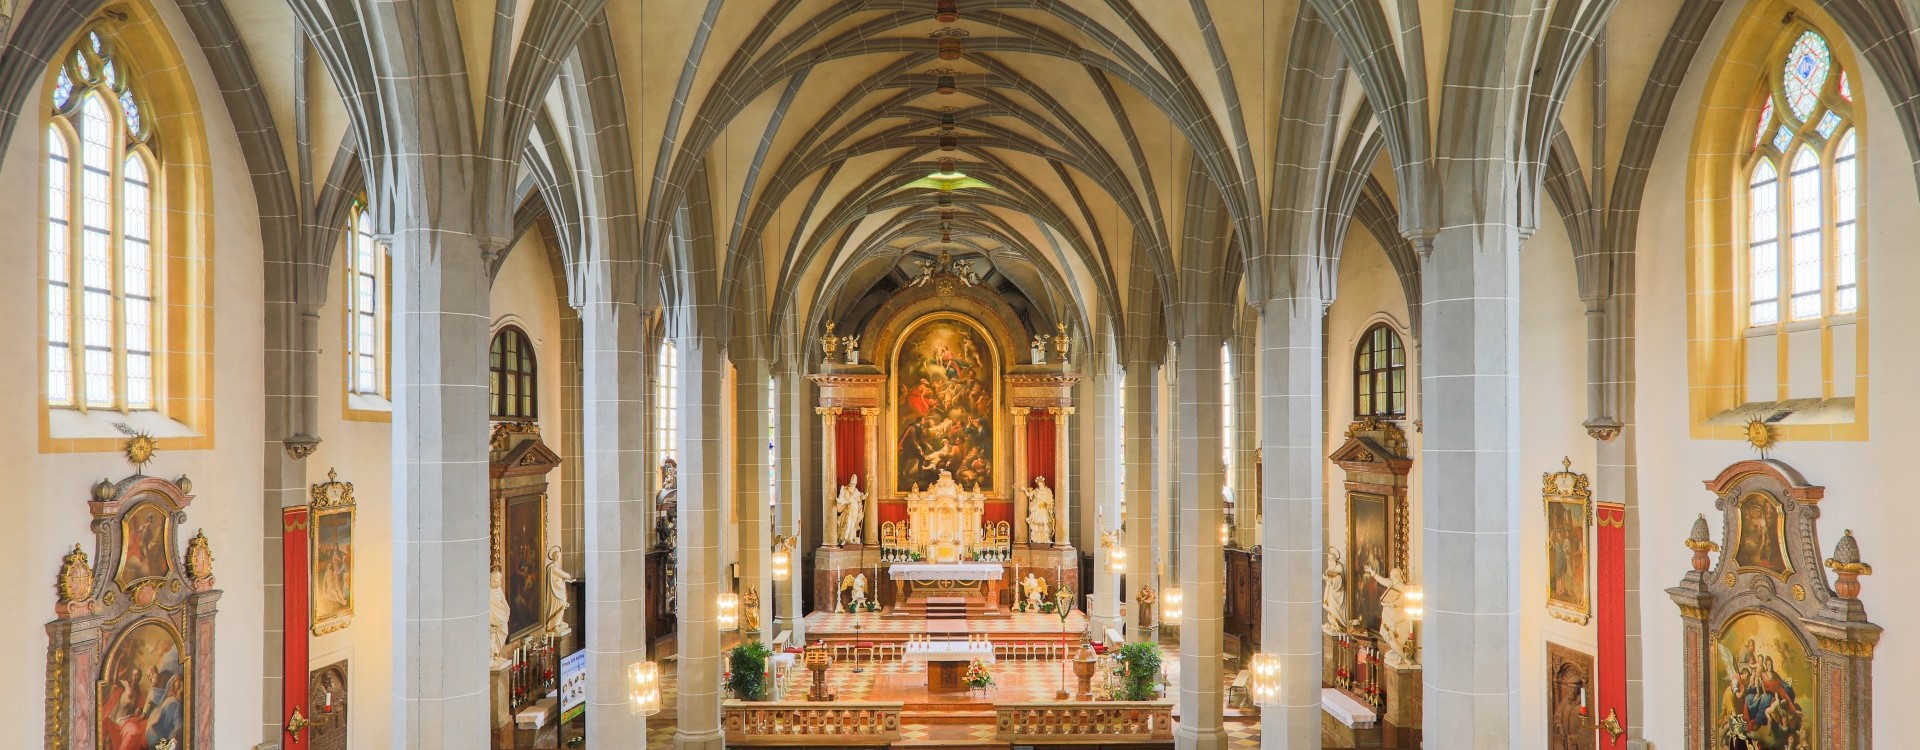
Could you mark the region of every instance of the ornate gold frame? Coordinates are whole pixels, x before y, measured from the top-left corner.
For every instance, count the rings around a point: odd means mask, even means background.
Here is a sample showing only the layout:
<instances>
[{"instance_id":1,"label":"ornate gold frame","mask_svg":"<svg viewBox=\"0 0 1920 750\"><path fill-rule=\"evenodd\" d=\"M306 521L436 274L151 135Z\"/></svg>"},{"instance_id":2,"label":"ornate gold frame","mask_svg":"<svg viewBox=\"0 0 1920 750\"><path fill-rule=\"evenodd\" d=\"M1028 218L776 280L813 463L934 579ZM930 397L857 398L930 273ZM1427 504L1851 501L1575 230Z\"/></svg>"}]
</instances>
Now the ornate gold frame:
<instances>
[{"instance_id":1,"label":"ornate gold frame","mask_svg":"<svg viewBox=\"0 0 1920 750\"><path fill-rule=\"evenodd\" d=\"M1375 570L1378 575L1390 577L1396 568L1411 578L1412 572L1407 566L1407 550L1402 536L1405 532L1406 519L1400 513L1406 504L1389 493L1349 490L1346 499L1346 529L1347 579L1344 584L1349 620L1354 620L1353 610L1365 571L1357 560L1353 559L1356 542L1355 532L1357 527L1354 522L1356 499L1377 500L1381 506L1382 516L1387 526L1383 536L1387 549L1389 570Z\"/></svg>"},{"instance_id":2,"label":"ornate gold frame","mask_svg":"<svg viewBox=\"0 0 1920 750\"><path fill-rule=\"evenodd\" d=\"M124 513L118 521L120 536L118 557L114 562L113 582L123 590L131 592L148 582L163 580L173 574L175 562L172 558L174 547L171 513L165 507L151 501L143 502L136 500L133 507ZM158 575L123 581L131 536L127 525L134 515L143 511L145 505L154 505L165 521L161 530L165 569Z\"/></svg>"},{"instance_id":3,"label":"ornate gold frame","mask_svg":"<svg viewBox=\"0 0 1920 750\"><path fill-rule=\"evenodd\" d=\"M544 564L548 538L547 493L540 493L499 497L495 503L493 516L492 541L495 552L489 569L505 572L506 554L506 515L508 507L520 503L534 503L538 510L538 541L535 546L539 556L537 561ZM544 613L546 592L540 591L541 611L535 613L535 623L516 632L509 632L508 641L516 641L539 630Z\"/></svg>"},{"instance_id":4,"label":"ornate gold frame","mask_svg":"<svg viewBox=\"0 0 1920 750\"><path fill-rule=\"evenodd\" d=\"M884 492L896 497L906 494L897 488L898 470L899 411L901 407L898 391L899 384L898 357L910 335L924 325L945 320L957 321L979 335L993 360L991 364L993 413L989 413L994 475L991 487L975 489L993 501L1011 496L1003 487L1011 487L1011 471L1002 471L1002 462L1009 458L1007 445L1010 426L1003 424L1006 405L1005 376L1007 354L1003 349L1004 345L981 321L963 313L947 311L936 311L922 314L900 327L898 334L893 336L884 362L887 380L885 402L887 443L885 447L876 446L876 452L886 473L875 485L886 489L872 489L875 494Z\"/></svg>"},{"instance_id":5,"label":"ornate gold frame","mask_svg":"<svg viewBox=\"0 0 1920 750\"><path fill-rule=\"evenodd\" d=\"M1547 524L1544 545L1547 562L1546 599L1549 616L1578 625L1585 625L1591 620L1593 591L1592 570L1593 539L1591 533L1594 517L1589 478L1584 474L1572 472L1570 459L1563 458L1563 471L1543 473L1543 513ZM1552 511L1555 504L1575 506L1581 519L1581 535L1580 566L1584 572L1581 593L1583 601L1571 602L1554 599L1553 572L1552 562L1554 555L1552 534L1553 516Z\"/></svg>"},{"instance_id":6,"label":"ornate gold frame","mask_svg":"<svg viewBox=\"0 0 1920 750\"><path fill-rule=\"evenodd\" d=\"M344 514L347 518L349 546L351 550L356 522L356 502L352 482L338 482L336 471L329 469L327 482L310 486L311 515L308 523L309 545L308 595L309 601L310 632L316 637L347 628L351 623L354 611L353 584L353 556L348 559L347 602L344 611L323 617L319 611L317 600L321 522L324 517Z\"/></svg>"},{"instance_id":7,"label":"ornate gold frame","mask_svg":"<svg viewBox=\"0 0 1920 750\"><path fill-rule=\"evenodd\" d=\"M107 718L101 702L106 694L108 685L107 672L119 648L133 632L150 623L160 625L173 639L176 647L181 653L181 678L184 682L182 690L182 724L179 733L187 746L174 750L193 750L195 717L194 699L196 686L193 677L193 655L186 640L175 623L168 617L154 616L139 619L126 625L101 654L98 666L100 677L95 684L95 692L92 698L94 711L95 739L97 743L104 739Z\"/></svg>"},{"instance_id":8,"label":"ornate gold frame","mask_svg":"<svg viewBox=\"0 0 1920 750\"><path fill-rule=\"evenodd\" d=\"M1778 549L1785 570L1775 571L1760 567L1742 564L1739 552L1745 531L1737 521L1732 526L1727 552L1735 571L1739 573L1755 572L1764 574L1784 582L1796 571L1791 548L1787 545L1786 528L1790 521L1785 504L1778 498L1766 492L1757 490L1741 494L1735 502L1734 517L1738 519L1740 509L1744 507L1750 498L1768 503L1777 520L1774 537L1771 541Z\"/></svg>"}]
</instances>

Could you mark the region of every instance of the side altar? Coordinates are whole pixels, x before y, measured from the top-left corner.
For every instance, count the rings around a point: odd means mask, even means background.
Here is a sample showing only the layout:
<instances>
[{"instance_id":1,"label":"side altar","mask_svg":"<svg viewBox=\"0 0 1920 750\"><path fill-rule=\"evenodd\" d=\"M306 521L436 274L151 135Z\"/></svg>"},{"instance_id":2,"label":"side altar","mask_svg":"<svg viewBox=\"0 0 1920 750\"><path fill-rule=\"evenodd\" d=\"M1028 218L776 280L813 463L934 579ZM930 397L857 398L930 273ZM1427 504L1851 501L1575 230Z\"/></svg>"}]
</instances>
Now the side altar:
<instances>
[{"instance_id":1,"label":"side altar","mask_svg":"<svg viewBox=\"0 0 1920 750\"><path fill-rule=\"evenodd\" d=\"M1066 537L1072 527L1069 439L1076 376L1065 363L1069 340L1062 325L1051 338L1032 330L996 295L964 285L931 285L902 292L874 311L850 335L836 336L830 323L820 340L824 357L819 371L808 377L818 389L816 412L821 419L820 545L813 557L812 600L817 613L880 612L899 617L1006 617L1029 588L1050 592L1078 585L1079 555ZM1060 353L1059 364L1046 364L1048 343Z\"/></svg>"}]
</instances>

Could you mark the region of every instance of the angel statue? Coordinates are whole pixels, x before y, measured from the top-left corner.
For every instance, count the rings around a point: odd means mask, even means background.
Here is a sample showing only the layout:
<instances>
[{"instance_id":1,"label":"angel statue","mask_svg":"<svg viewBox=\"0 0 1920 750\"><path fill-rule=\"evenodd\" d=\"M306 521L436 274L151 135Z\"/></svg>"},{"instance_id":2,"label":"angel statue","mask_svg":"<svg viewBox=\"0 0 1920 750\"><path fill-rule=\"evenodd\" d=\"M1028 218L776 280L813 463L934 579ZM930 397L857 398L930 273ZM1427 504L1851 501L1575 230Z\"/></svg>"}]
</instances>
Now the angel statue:
<instances>
[{"instance_id":1,"label":"angel statue","mask_svg":"<svg viewBox=\"0 0 1920 750\"><path fill-rule=\"evenodd\" d=\"M1053 539L1052 531L1054 500L1053 492L1047 487L1045 477L1035 477L1035 487L1027 491L1029 509L1027 519L1030 543L1036 545L1051 544Z\"/></svg>"},{"instance_id":2,"label":"angel statue","mask_svg":"<svg viewBox=\"0 0 1920 750\"><path fill-rule=\"evenodd\" d=\"M1347 611L1344 586L1345 570L1341 554L1338 549L1329 549L1326 553L1326 557L1323 575L1323 609L1327 617L1322 630L1331 635L1342 635L1347 618Z\"/></svg>"},{"instance_id":3,"label":"angel statue","mask_svg":"<svg viewBox=\"0 0 1920 750\"><path fill-rule=\"evenodd\" d=\"M846 336L842 338L841 345L845 358L846 364L857 364L859 352L859 342L860 336L856 334Z\"/></svg>"},{"instance_id":4,"label":"angel statue","mask_svg":"<svg viewBox=\"0 0 1920 750\"><path fill-rule=\"evenodd\" d=\"M1418 663L1412 655L1411 646L1413 623L1401 607L1407 582L1404 571L1396 568L1386 577L1381 576L1369 565L1364 572L1385 589L1380 600L1381 609L1379 633L1382 647L1387 651L1385 661L1388 666L1403 669L1417 667Z\"/></svg>"},{"instance_id":5,"label":"angel statue","mask_svg":"<svg viewBox=\"0 0 1920 750\"><path fill-rule=\"evenodd\" d=\"M572 633L571 628L566 621L565 613L569 606L568 598L568 585L577 580L565 571L560 562L561 549L558 545L550 548L545 570L549 588L545 616L545 629L553 637L562 638Z\"/></svg>"},{"instance_id":6,"label":"angel statue","mask_svg":"<svg viewBox=\"0 0 1920 750\"><path fill-rule=\"evenodd\" d=\"M1046 582L1029 571L1023 582L1023 590L1027 605L1027 612L1039 612L1046 597Z\"/></svg>"},{"instance_id":7,"label":"angel statue","mask_svg":"<svg viewBox=\"0 0 1920 750\"><path fill-rule=\"evenodd\" d=\"M863 543L864 501L867 495L859 489L859 474L853 474L847 485L841 487L835 502L836 530L839 543L857 545Z\"/></svg>"},{"instance_id":8,"label":"angel statue","mask_svg":"<svg viewBox=\"0 0 1920 750\"><path fill-rule=\"evenodd\" d=\"M848 602L851 610L856 612L866 609L868 604L867 594L868 582L864 572L856 575L850 574L843 580L842 591L851 591Z\"/></svg>"}]
</instances>

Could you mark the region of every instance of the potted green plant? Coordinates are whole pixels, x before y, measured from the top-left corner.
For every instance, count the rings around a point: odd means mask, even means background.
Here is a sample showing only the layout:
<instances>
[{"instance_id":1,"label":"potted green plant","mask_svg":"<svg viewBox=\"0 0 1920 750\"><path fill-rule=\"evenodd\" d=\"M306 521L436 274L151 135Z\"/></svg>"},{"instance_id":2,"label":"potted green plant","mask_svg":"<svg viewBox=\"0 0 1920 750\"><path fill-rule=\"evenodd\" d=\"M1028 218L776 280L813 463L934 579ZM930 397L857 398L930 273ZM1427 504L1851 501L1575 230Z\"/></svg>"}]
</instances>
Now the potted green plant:
<instances>
[{"instance_id":1,"label":"potted green plant","mask_svg":"<svg viewBox=\"0 0 1920 750\"><path fill-rule=\"evenodd\" d=\"M764 699L767 662L772 653L770 647L757 639L740 645L730 651L726 687L739 700L756 701Z\"/></svg>"},{"instance_id":2,"label":"potted green plant","mask_svg":"<svg viewBox=\"0 0 1920 750\"><path fill-rule=\"evenodd\" d=\"M1119 699L1131 701L1155 700L1162 662L1162 653L1158 644L1146 642L1136 642L1123 645L1118 652L1123 668Z\"/></svg>"}]
</instances>

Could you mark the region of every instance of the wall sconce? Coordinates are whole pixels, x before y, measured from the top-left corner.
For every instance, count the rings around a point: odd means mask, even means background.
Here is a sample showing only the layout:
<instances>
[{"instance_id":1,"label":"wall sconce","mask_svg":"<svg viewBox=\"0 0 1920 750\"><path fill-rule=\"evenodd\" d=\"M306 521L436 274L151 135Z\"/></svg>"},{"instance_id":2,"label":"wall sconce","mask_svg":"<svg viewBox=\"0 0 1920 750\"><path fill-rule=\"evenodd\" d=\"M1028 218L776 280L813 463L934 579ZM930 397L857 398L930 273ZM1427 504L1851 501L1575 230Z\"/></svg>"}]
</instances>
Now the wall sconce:
<instances>
[{"instance_id":1,"label":"wall sconce","mask_svg":"<svg viewBox=\"0 0 1920 750\"><path fill-rule=\"evenodd\" d=\"M1113 547L1108 550L1108 572L1114 574L1123 574L1126 572L1127 560L1127 553L1124 547Z\"/></svg>"},{"instance_id":2,"label":"wall sconce","mask_svg":"<svg viewBox=\"0 0 1920 750\"><path fill-rule=\"evenodd\" d=\"M739 598L737 594L727 593L718 596L716 601L717 607L716 618L719 630L723 632L737 630L739 622Z\"/></svg>"},{"instance_id":3,"label":"wall sconce","mask_svg":"<svg viewBox=\"0 0 1920 750\"><path fill-rule=\"evenodd\" d=\"M1179 587L1168 587L1163 590L1161 597L1163 621L1177 621L1183 617L1183 593Z\"/></svg>"},{"instance_id":4,"label":"wall sconce","mask_svg":"<svg viewBox=\"0 0 1920 750\"><path fill-rule=\"evenodd\" d=\"M1228 522L1224 522L1220 525L1219 534L1220 542L1222 546L1231 546L1232 542L1232 525Z\"/></svg>"},{"instance_id":5,"label":"wall sconce","mask_svg":"<svg viewBox=\"0 0 1920 750\"><path fill-rule=\"evenodd\" d=\"M654 662L648 661L635 663L629 666L629 711L632 716L651 716L661 712L661 697L658 665Z\"/></svg>"},{"instance_id":6,"label":"wall sconce","mask_svg":"<svg viewBox=\"0 0 1920 750\"><path fill-rule=\"evenodd\" d=\"M784 582L791 579L791 551L793 544L793 537L783 536L776 536L770 560L771 574L772 579L777 582Z\"/></svg>"},{"instance_id":7,"label":"wall sconce","mask_svg":"<svg viewBox=\"0 0 1920 750\"><path fill-rule=\"evenodd\" d=\"M1403 593L1403 611L1409 620L1416 622L1423 620L1424 614L1424 593L1422 587L1407 587Z\"/></svg>"},{"instance_id":8,"label":"wall sconce","mask_svg":"<svg viewBox=\"0 0 1920 750\"><path fill-rule=\"evenodd\" d=\"M1255 704L1263 706L1276 706L1281 704L1281 662L1278 656L1267 652L1259 652L1254 654L1248 665L1249 675L1248 692Z\"/></svg>"}]
</instances>

